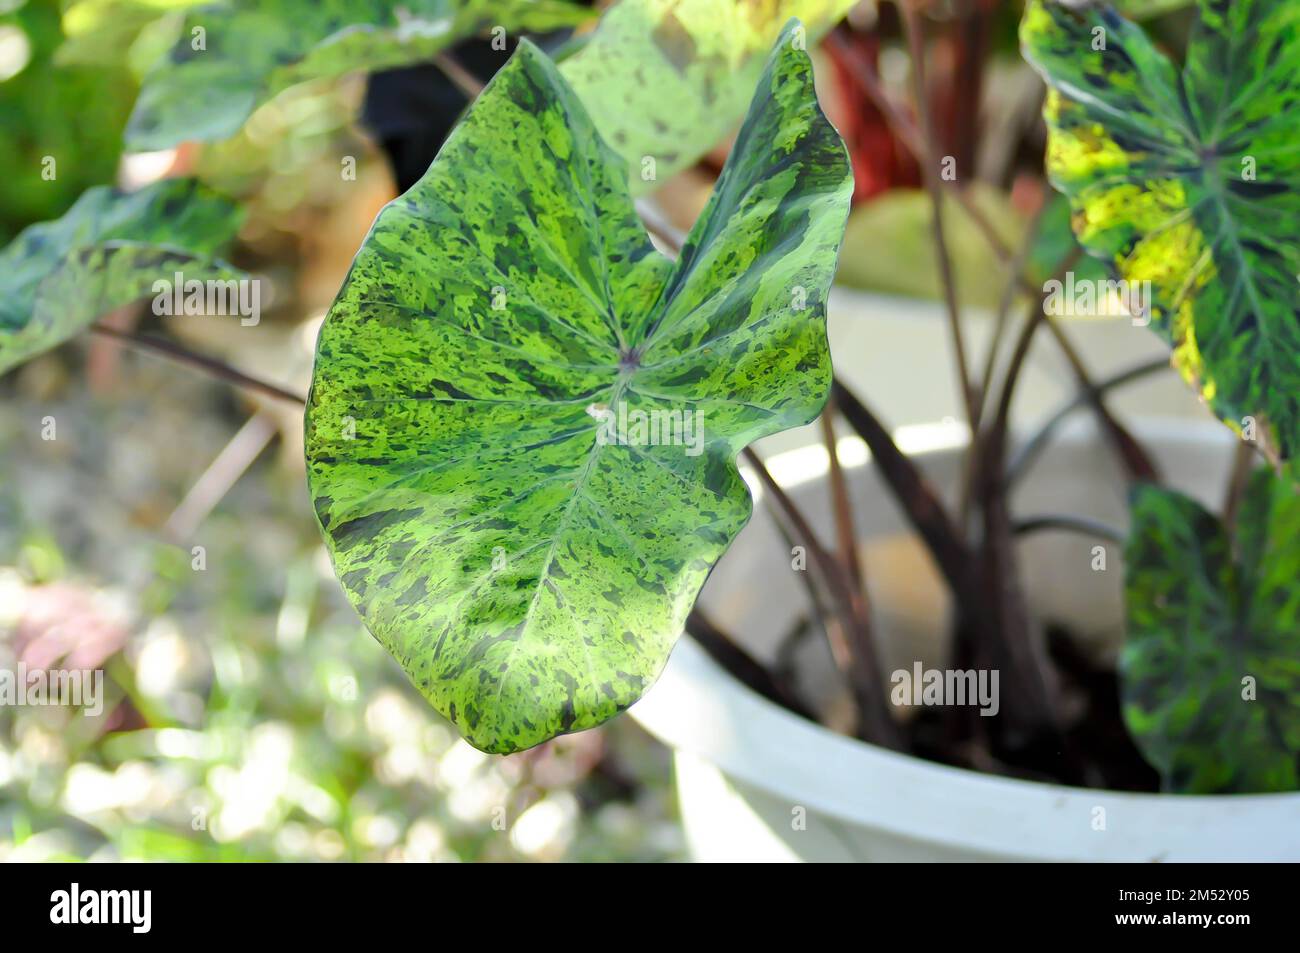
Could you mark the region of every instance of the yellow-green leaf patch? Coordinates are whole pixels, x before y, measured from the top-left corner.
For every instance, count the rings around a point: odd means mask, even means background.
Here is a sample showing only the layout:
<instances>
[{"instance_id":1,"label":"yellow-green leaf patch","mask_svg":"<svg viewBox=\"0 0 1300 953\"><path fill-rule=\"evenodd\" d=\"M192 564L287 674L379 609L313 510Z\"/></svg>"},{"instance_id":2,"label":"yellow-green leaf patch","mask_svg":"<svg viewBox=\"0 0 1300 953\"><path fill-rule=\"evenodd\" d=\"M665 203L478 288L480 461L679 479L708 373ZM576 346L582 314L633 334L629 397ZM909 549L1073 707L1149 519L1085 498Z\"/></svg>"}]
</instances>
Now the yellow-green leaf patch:
<instances>
[{"instance_id":1,"label":"yellow-green leaf patch","mask_svg":"<svg viewBox=\"0 0 1300 953\"><path fill-rule=\"evenodd\" d=\"M1176 67L1141 29L1106 7L1076 7L1036 0L1028 5L1021 29L1023 51L1050 85L1045 111L1050 133L1047 162L1052 182L1072 200L1074 231L1085 248L1111 265L1135 292L1150 291L1150 324L1171 342L1177 367L1198 387L1219 417L1237 430L1252 429L1277 457L1292 458L1300 445L1300 151L1300 6L1288 0L1202 0L1183 69Z\"/></svg>"}]
</instances>

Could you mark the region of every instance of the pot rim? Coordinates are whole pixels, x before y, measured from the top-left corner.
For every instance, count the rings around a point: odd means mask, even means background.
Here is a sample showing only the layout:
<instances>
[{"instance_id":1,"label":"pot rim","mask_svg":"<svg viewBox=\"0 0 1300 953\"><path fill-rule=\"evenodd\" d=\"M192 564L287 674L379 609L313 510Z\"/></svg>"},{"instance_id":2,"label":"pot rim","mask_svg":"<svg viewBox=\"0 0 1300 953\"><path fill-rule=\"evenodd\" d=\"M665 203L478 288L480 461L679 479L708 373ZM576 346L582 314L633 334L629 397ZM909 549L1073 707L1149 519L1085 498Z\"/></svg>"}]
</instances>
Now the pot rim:
<instances>
[{"instance_id":1,"label":"pot rim","mask_svg":"<svg viewBox=\"0 0 1300 953\"><path fill-rule=\"evenodd\" d=\"M1300 792L1228 795L1147 794L1083 788L986 774L893 752L835 732L772 703L732 677L693 640L681 638L657 683L630 711L635 720L664 743L709 762L733 780L840 821L922 841L960 847L972 852L1039 859L1151 860L1296 858L1300 853ZM1153 419L1134 423L1138 435L1156 443L1222 447L1227 430L1215 422ZM1091 837L1097 807L1105 809L1106 831L1120 837ZM1096 436L1076 428L1061 433L1060 442L1076 445ZM925 451L922 456L952 454L959 448L949 445Z\"/></svg>"}]
</instances>

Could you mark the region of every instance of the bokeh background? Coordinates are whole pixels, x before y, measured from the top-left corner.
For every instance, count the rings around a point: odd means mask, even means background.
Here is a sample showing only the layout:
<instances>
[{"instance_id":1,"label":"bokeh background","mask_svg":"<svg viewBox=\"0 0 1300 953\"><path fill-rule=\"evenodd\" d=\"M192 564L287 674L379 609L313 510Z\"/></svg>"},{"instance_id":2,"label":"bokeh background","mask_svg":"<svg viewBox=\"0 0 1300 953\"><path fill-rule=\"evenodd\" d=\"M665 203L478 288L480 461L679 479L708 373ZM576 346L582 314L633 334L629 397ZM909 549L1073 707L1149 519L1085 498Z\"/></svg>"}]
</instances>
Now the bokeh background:
<instances>
[{"instance_id":1,"label":"bokeh background","mask_svg":"<svg viewBox=\"0 0 1300 953\"><path fill-rule=\"evenodd\" d=\"M334 579L305 493L299 408L262 402L173 365L86 336L0 380L0 669L55 663L106 670L105 711L97 719L61 708L0 707L0 860L668 860L682 857L668 753L629 720L509 758L491 758L470 748L413 690L398 666L364 630ZM259 326L232 330L229 318L187 318L158 327L136 307L110 316L107 323L150 329L305 393L316 329L375 213L397 190L395 167L376 141L399 136L413 75L386 77L398 92L377 98L379 134L355 121L366 101L365 79L295 88L258 112L237 137L218 146L118 160L125 125L143 69L176 35L178 2L0 1L0 244L33 222L59 217L88 186L189 172L242 199L251 210L234 259L274 289ZM426 82L419 103L449 129L465 100ZM57 179L41 179L41 156L59 156ZM424 149L437 148L436 130L418 130ZM341 176L343 157L356 159L356 179ZM56 440L41 439L46 417L55 418Z\"/></svg>"}]
</instances>

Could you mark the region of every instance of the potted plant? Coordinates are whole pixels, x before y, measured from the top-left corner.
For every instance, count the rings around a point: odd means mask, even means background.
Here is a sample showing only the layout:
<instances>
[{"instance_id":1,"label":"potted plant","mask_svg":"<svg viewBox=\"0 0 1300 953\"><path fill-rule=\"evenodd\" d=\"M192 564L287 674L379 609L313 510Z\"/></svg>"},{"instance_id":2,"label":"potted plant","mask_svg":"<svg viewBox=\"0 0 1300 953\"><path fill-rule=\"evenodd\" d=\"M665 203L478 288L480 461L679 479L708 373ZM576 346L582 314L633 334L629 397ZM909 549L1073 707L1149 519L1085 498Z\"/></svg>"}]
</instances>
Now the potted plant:
<instances>
[{"instance_id":1,"label":"potted plant","mask_svg":"<svg viewBox=\"0 0 1300 953\"><path fill-rule=\"evenodd\" d=\"M640 701L633 715L676 748L687 827L700 855L864 859L1157 859L1300 857L1300 734L1295 583L1300 515L1292 462L1300 417L1294 280L1300 255L1288 214L1296 190L1288 100L1300 79L1300 14L1282 0L1203 1L1180 68L1139 27L1107 7L1030 0L1019 30L1024 56L1047 80L1047 176L1069 201L1078 242L1105 270L1068 248L1043 277L983 219L927 106L924 24L916 4L897 4L918 108L910 119L843 35L830 42L915 162L926 189L967 442L914 453L833 370L824 319L855 182L848 149L820 108L808 49L848 5L797 2L783 30L726 2L658 6L622 0L576 52L551 56L525 40L474 100L423 176L377 216L321 328L305 420L308 489L342 589L420 692L478 749L504 755L604 723ZM235 211L198 188L169 181L125 199L104 193L10 248L22 290L0 341L0 368L68 337L105 305L137 298L166 267L238 282L218 253ZM1168 361L1093 380L1060 321L1115 310L1167 341L1174 364L1224 425L1195 430L1122 423L1107 406L1111 391ZM241 89L199 131L223 136L263 97L303 77L440 56L442 45L404 22L332 33L245 66ZM972 359L945 237L957 211L987 233L1012 275L982 374ZM706 206L683 239L633 199L706 149L748 96L747 111ZM1016 389L1036 338L1050 336L1070 364L1080 396L1026 441L1011 433ZM133 132L155 147L193 132L185 84L199 82L187 54L170 57L138 104ZM820 420L822 455L763 460L753 442ZM1046 450L1072 409L1089 411L1095 424ZM520 6L550 24L573 12ZM1018 299L1030 304L1017 329L1007 313ZM766 513L747 529L756 494ZM464 13L469 32L492 21Z\"/></svg>"}]
</instances>

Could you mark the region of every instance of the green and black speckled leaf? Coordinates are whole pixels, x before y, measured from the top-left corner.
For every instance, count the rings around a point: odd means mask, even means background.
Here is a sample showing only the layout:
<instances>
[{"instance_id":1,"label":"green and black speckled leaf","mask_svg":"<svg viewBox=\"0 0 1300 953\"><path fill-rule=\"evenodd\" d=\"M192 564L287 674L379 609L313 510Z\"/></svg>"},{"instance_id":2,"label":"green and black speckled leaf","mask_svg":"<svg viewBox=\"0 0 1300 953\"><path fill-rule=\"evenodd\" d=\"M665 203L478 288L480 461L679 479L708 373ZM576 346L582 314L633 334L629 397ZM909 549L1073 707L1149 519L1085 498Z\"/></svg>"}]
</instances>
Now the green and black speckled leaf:
<instances>
[{"instance_id":1,"label":"green and black speckled leaf","mask_svg":"<svg viewBox=\"0 0 1300 953\"><path fill-rule=\"evenodd\" d=\"M1285 0L1204 0L1181 73L1139 28L1106 8L1079 10L1035 0L1027 8L1021 31L1023 51L1050 84L1045 113L1049 128L1048 170L1055 186L1071 198L1076 232L1085 249L1113 265L1123 279L1152 282L1153 327L1170 341L1177 365L1225 422L1240 431L1245 417L1255 418L1262 441L1277 457L1292 458L1300 447L1300 282L1300 4ZM1105 50L1094 50L1094 37L1105 38Z\"/></svg>"},{"instance_id":2,"label":"green and black speckled leaf","mask_svg":"<svg viewBox=\"0 0 1300 953\"><path fill-rule=\"evenodd\" d=\"M845 148L817 106L809 58L786 35L763 74L733 155L676 265L655 251L636 217L620 160L600 139L575 95L545 56L526 42L486 89L420 182L380 213L321 331L306 422L309 486L337 573L370 630L396 657L422 692L480 749L506 753L603 722L633 703L658 676L709 571L751 514L751 498L735 467L736 454L754 439L813 420L826 400L831 374L825 327L825 304L853 187ZM638 410L702 414L702 450L627 433L629 443L598 440L599 417L623 407L630 421Z\"/></svg>"},{"instance_id":3,"label":"green and black speckled leaf","mask_svg":"<svg viewBox=\"0 0 1300 953\"><path fill-rule=\"evenodd\" d=\"M609 9L578 52L564 60L559 69L579 97L604 140L628 163L633 194L651 191L672 174L691 165L732 132L744 114L753 87L780 32L792 17L806 26L798 40L809 47L847 13L857 0L620 0ZM654 158L654 177L642 176L644 158Z\"/></svg>"},{"instance_id":4,"label":"green and black speckled leaf","mask_svg":"<svg viewBox=\"0 0 1300 953\"><path fill-rule=\"evenodd\" d=\"M1172 491L1146 486L1134 492L1132 528L1126 550L1127 641L1121 658L1125 720L1144 755L1163 775L1168 790L1186 793L1291 791L1300 788L1300 500L1290 482L1262 469L1254 475L1239 511L1234 535L1196 502ZM1254 700L1245 699L1247 677L1254 680Z\"/></svg>"},{"instance_id":5,"label":"green and black speckled leaf","mask_svg":"<svg viewBox=\"0 0 1300 953\"><path fill-rule=\"evenodd\" d=\"M168 179L129 194L101 186L86 191L61 219L30 226L0 252L0 374L68 339L110 310L149 295L156 280L171 279L178 270L188 279L237 278L243 274L214 258L233 238L243 216L233 203L191 180Z\"/></svg>"},{"instance_id":6,"label":"green and black speckled leaf","mask_svg":"<svg viewBox=\"0 0 1300 953\"><path fill-rule=\"evenodd\" d=\"M424 61L453 43L496 26L511 30L548 31L579 23L593 15L589 9L561 0L228 0L191 11L176 46L148 73L126 132L128 146L140 150L168 148L186 140L214 141L234 135L255 108L289 87L310 80L338 77L357 70L377 71ZM194 50L194 29L201 28L206 49Z\"/></svg>"}]
</instances>

